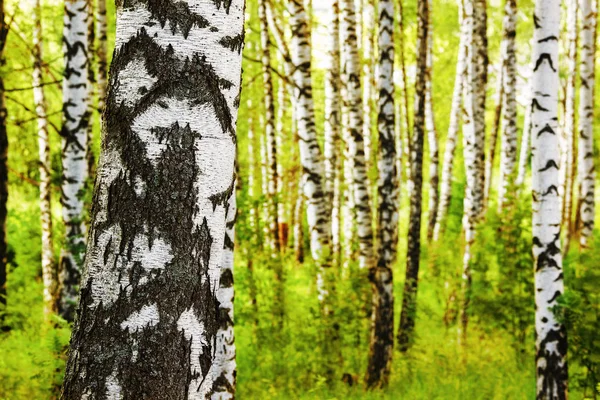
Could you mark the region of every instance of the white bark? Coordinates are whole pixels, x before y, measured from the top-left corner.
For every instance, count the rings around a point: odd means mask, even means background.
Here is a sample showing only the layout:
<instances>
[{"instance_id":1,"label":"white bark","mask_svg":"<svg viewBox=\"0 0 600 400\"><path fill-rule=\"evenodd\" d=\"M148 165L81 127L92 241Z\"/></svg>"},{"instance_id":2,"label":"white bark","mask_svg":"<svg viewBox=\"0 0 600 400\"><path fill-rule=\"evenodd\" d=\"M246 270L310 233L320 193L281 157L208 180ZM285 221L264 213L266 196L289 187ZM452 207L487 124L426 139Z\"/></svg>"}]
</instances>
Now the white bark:
<instances>
[{"instance_id":1,"label":"white bark","mask_svg":"<svg viewBox=\"0 0 600 400\"><path fill-rule=\"evenodd\" d=\"M34 11L35 19L33 33L34 66L32 79L34 100L37 117L38 146L40 181L39 193L42 241L41 261L42 265L42 274L44 286L43 296L44 300L44 314L48 315L56 311L56 307L58 283L53 244L51 197L51 157L49 139L46 98L44 91L42 65L43 65L41 9L40 0L36 0Z\"/></svg>"},{"instance_id":2,"label":"white bark","mask_svg":"<svg viewBox=\"0 0 600 400\"><path fill-rule=\"evenodd\" d=\"M581 43L581 58L580 75L581 79L579 113L579 139L578 162L580 217L581 224L580 243L583 247L587 247L594 228L595 212L595 183L596 175L594 159L594 139L593 135L595 74L595 55L597 20L597 5L596 0L580 0L580 7L582 18Z\"/></svg>"},{"instance_id":3,"label":"white bark","mask_svg":"<svg viewBox=\"0 0 600 400\"><path fill-rule=\"evenodd\" d=\"M534 96L532 104L532 155L533 231L533 252L535 261L536 343L537 398L544 400L567 398L567 369L566 358L567 346L565 329L551 309L557 305L557 299L564 292L560 236L561 228L561 198L559 194L560 181L559 177L560 149L558 110L559 79L558 74L558 40L560 33L560 0L537 0L534 15L535 23L533 51L532 59L534 64L532 86Z\"/></svg>"},{"instance_id":4,"label":"white bark","mask_svg":"<svg viewBox=\"0 0 600 400\"><path fill-rule=\"evenodd\" d=\"M342 16L340 26L343 57L342 74L344 107L348 114L348 124L344 126L344 137L347 147L348 159L352 160L352 172L354 200L356 211L357 232L360 251L359 258L359 268L369 268L374 261L372 221L372 216L369 192L369 182L367 172L364 148L363 125L363 114L361 98L360 71L360 63L357 50L357 38L355 28L357 21L353 0L342 0Z\"/></svg>"},{"instance_id":5,"label":"white bark","mask_svg":"<svg viewBox=\"0 0 600 400\"><path fill-rule=\"evenodd\" d=\"M63 171L62 194L63 220L66 231L65 245L61 252L61 259L59 273L60 295L59 312L65 319L72 321L74 316L85 249L84 203L83 198L88 171L87 159L88 135L87 130L89 121L88 98L88 25L87 0L66 0L65 5L63 40L63 49L65 56L65 69L63 81L63 125L61 134L63 138L62 145L63 150L62 159Z\"/></svg>"},{"instance_id":6,"label":"white bark","mask_svg":"<svg viewBox=\"0 0 600 400\"><path fill-rule=\"evenodd\" d=\"M434 241L438 240L444 225L448 208L450 204L452 188L454 156L460 127L460 123L463 110L463 93L466 80L468 63L467 62L468 48L466 42L468 33L468 26L464 22L464 13L463 0L458 0L459 10L459 23L461 28L455 79L450 116L449 126L445 145L440 188L440 197L435 224L433 237Z\"/></svg>"}]
</instances>

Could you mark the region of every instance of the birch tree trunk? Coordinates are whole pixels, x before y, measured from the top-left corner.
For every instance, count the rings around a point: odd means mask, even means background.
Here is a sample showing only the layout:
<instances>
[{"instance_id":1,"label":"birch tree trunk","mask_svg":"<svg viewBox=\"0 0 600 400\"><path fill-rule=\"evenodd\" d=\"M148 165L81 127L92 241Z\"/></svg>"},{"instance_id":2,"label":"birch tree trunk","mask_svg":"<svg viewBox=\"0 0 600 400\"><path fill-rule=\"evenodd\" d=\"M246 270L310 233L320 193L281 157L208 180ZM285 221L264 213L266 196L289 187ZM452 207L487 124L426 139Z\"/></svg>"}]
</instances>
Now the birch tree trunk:
<instances>
[{"instance_id":1,"label":"birch tree trunk","mask_svg":"<svg viewBox=\"0 0 600 400\"><path fill-rule=\"evenodd\" d=\"M65 5L63 40L63 46L65 57L65 70L63 80L63 124L61 133L63 145L62 163L63 167L62 192L63 220L66 232L65 245L61 252L59 271L60 299L58 308L61 316L68 321L73 321L76 307L85 250L84 202L83 197L88 176L87 158L89 113L88 104L88 25L88 0L66 0Z\"/></svg>"},{"instance_id":2,"label":"birch tree trunk","mask_svg":"<svg viewBox=\"0 0 600 400\"><path fill-rule=\"evenodd\" d=\"M574 180L576 156L575 151L576 96L576 90L578 47L578 0L567 0L567 39L568 45L566 94L565 99L565 113L564 134L563 163L560 165L563 170L563 222L565 230L565 252L568 251L572 224L573 184Z\"/></svg>"},{"instance_id":3,"label":"birch tree trunk","mask_svg":"<svg viewBox=\"0 0 600 400\"><path fill-rule=\"evenodd\" d=\"M371 141L372 137L372 121L371 116L374 96L375 78L373 70L375 57L375 10L375 5L373 0L363 0L362 13L358 13L357 26L363 24L362 35L357 35L358 40L363 46L357 45L357 49L360 48L363 58L363 92L362 96L363 112L363 129L362 133L364 141L365 158L368 165L369 161L370 163L372 146Z\"/></svg>"},{"instance_id":4,"label":"birch tree trunk","mask_svg":"<svg viewBox=\"0 0 600 400\"><path fill-rule=\"evenodd\" d=\"M502 127L501 152L500 182L498 201L501 210L506 200L506 195L514 180L515 176L515 170L517 159L517 104L516 100L517 90L515 39L516 35L517 7L516 0L506 0L504 20L505 59L503 63L504 75L504 91L503 110L504 108Z\"/></svg>"},{"instance_id":5,"label":"birch tree trunk","mask_svg":"<svg viewBox=\"0 0 600 400\"><path fill-rule=\"evenodd\" d=\"M557 305L557 299L564 291L560 237L561 229L561 198L559 192L560 181L559 177L560 149L558 110L559 79L558 72L558 40L560 33L560 0L536 0L534 18L535 27L532 59L534 63L532 82L534 97L532 103L532 154L533 236L533 251L535 263L536 343L537 400L567 399L567 339L565 327L557 318L552 309Z\"/></svg>"},{"instance_id":6,"label":"birch tree trunk","mask_svg":"<svg viewBox=\"0 0 600 400\"><path fill-rule=\"evenodd\" d=\"M271 42L269 36L268 25L266 13L266 0L259 0L259 18L261 29L262 65L262 71L264 88L263 95L265 111L266 159L264 160L267 165L267 206L269 210L267 214L268 220L265 222L268 227L268 236L273 254L278 254L280 251L278 212L278 179L277 141L275 129L275 114L274 93L271 72L271 55L270 48Z\"/></svg>"},{"instance_id":7,"label":"birch tree trunk","mask_svg":"<svg viewBox=\"0 0 600 400\"><path fill-rule=\"evenodd\" d=\"M521 137L521 143L519 151L518 171L516 181L516 186L520 188L523 186L529 163L531 143L531 131L532 107L530 105L533 100L533 94L531 94L532 83L530 77L530 82L527 87L527 92L531 93L526 96L528 100L525 111L523 131Z\"/></svg>"},{"instance_id":8,"label":"birch tree trunk","mask_svg":"<svg viewBox=\"0 0 600 400\"><path fill-rule=\"evenodd\" d=\"M404 9L403 0L398 0L399 14L399 33L398 37L399 45L399 53L401 73L402 90L403 96L401 96L403 103L402 105L404 109L404 128L405 136L401 140L403 143L402 147L404 154L400 156L404 158L406 162L404 170L406 171L408 193L411 193L412 183L410 176L410 153L409 136L411 131L410 110L408 90L408 77L406 69L405 53L404 48L405 39L404 28Z\"/></svg>"},{"instance_id":9,"label":"birch tree trunk","mask_svg":"<svg viewBox=\"0 0 600 400\"><path fill-rule=\"evenodd\" d=\"M406 352L412 344L416 313L419 268L420 260L420 242L422 203L422 169L423 147L425 132L426 79L427 71L427 55L429 0L418 0L417 56L417 71L415 81L415 94L414 127L412 132L410 153L411 157L410 164L411 170L410 174L413 184L410 194L410 212L408 234L407 257L406 277L405 281L398 337L400 352Z\"/></svg>"},{"instance_id":10,"label":"birch tree trunk","mask_svg":"<svg viewBox=\"0 0 600 400\"><path fill-rule=\"evenodd\" d=\"M587 247L594 228L595 210L595 183L596 175L594 159L594 139L593 134L594 106L595 74L595 55L597 20L597 6L595 0L580 0L580 7L582 18L581 43L581 56L580 75L581 79L579 113L579 135L578 152L580 219L581 226L580 243L582 247Z\"/></svg>"},{"instance_id":11,"label":"birch tree trunk","mask_svg":"<svg viewBox=\"0 0 600 400\"><path fill-rule=\"evenodd\" d=\"M302 0L290 0L290 23L294 34L292 38L292 62L294 66L295 104L301 162L303 170L303 176L302 181L310 234L311 250L314 259L324 268L329 268L329 264L331 237L331 218L325 192L324 167L323 155L317 141L312 86L310 34L308 26L309 20Z\"/></svg>"},{"instance_id":12,"label":"birch tree trunk","mask_svg":"<svg viewBox=\"0 0 600 400\"><path fill-rule=\"evenodd\" d=\"M359 265L361 269L369 269L374 263L372 216L369 191L369 182L367 172L364 148L363 125L363 113L361 99L360 72L360 65L357 47L357 38L355 29L357 22L353 0L342 0L341 7L342 16L340 26L343 57L342 72L343 89L345 94L343 98L344 106L348 114L348 123L344 127L344 138L346 142L348 157L346 161L351 160L352 164L351 168L353 184L354 204L356 211L357 234L360 252L359 257Z\"/></svg>"},{"instance_id":13,"label":"birch tree trunk","mask_svg":"<svg viewBox=\"0 0 600 400\"><path fill-rule=\"evenodd\" d=\"M451 108L449 125L444 152L440 190L440 197L438 205L437 215L434 228L433 239L435 241L439 240L445 222L447 211L449 207L451 199L453 174L453 168L456 145L460 127L460 123L463 110L463 91L466 82L468 62L467 64L468 49L466 45L466 40L469 33L467 30L468 26L463 22L465 21L463 0L458 0L459 12L459 24L461 28L455 79Z\"/></svg>"},{"instance_id":14,"label":"birch tree trunk","mask_svg":"<svg viewBox=\"0 0 600 400\"><path fill-rule=\"evenodd\" d=\"M33 52L33 72L32 76L34 103L37 116L38 149L40 180L39 190L42 246L41 252L42 274L44 289L43 295L44 301L44 313L47 317L57 311L58 289L58 278L54 254L52 224L51 199L51 157L49 139L46 98L44 93L42 68L43 62L41 8L40 0L36 0L34 7Z\"/></svg>"},{"instance_id":15,"label":"birch tree trunk","mask_svg":"<svg viewBox=\"0 0 600 400\"><path fill-rule=\"evenodd\" d=\"M373 303L369 358L365 381L368 388L384 387L388 385L393 353L394 329L393 265L396 255L398 220L398 188L396 162L396 155L394 85L394 6L392 0L379 0L379 33L378 37L379 61L377 72L378 112L379 149L378 166L379 176L378 181L379 207L378 220L379 224L378 235L379 244L377 265L372 265L369 275L373 291Z\"/></svg>"},{"instance_id":16,"label":"birch tree trunk","mask_svg":"<svg viewBox=\"0 0 600 400\"><path fill-rule=\"evenodd\" d=\"M501 121L504 102L504 92L506 49L506 42L503 37L501 48L501 58L500 67L497 76L497 87L495 93L496 94L495 98L496 106L494 112L494 118L489 137L489 157L486 157L485 162L485 173L484 196L484 211L487 207L489 202L490 192L493 180L493 170Z\"/></svg>"},{"instance_id":17,"label":"birch tree trunk","mask_svg":"<svg viewBox=\"0 0 600 400\"><path fill-rule=\"evenodd\" d=\"M98 74L97 75L98 99L98 109L101 115L103 111L104 111L107 87L108 70L107 53L108 55L107 44L107 21L106 0L97 0L96 28L98 37L97 49L96 50Z\"/></svg>"},{"instance_id":18,"label":"birch tree trunk","mask_svg":"<svg viewBox=\"0 0 600 400\"><path fill-rule=\"evenodd\" d=\"M224 247L231 251L231 237L225 238L234 212L230 200L235 187L235 162L237 108L239 103L243 38L244 0L226 2L179 2L177 8L168 3L140 2L119 5L117 9L117 34L104 122L104 137L96 188L83 287L62 394L62 399L111 398L231 399L234 395L234 369L229 317L232 279L224 265Z\"/></svg>"},{"instance_id":19,"label":"birch tree trunk","mask_svg":"<svg viewBox=\"0 0 600 400\"><path fill-rule=\"evenodd\" d=\"M8 155L8 139L6 126L7 116L7 109L5 101L4 86L4 79L0 74L0 305L6 305L7 258L6 220L7 214L7 210L6 206L8 195L8 171L7 167ZM0 68L6 65L4 54L9 27L5 20L4 0L0 0Z\"/></svg>"},{"instance_id":20,"label":"birch tree trunk","mask_svg":"<svg viewBox=\"0 0 600 400\"><path fill-rule=\"evenodd\" d=\"M476 227L482 216L484 204L485 170L485 100L487 76L487 52L485 0L465 0L465 23L469 28L470 35L466 38L469 49L468 65L468 76L465 93L465 118L463 128L463 136L464 156L466 175L466 190L464 204L463 229L465 233L465 246L463 262L463 303L461 307L461 325L459 331L461 340L465 340L467 331L471 284L471 250L475 240Z\"/></svg>"},{"instance_id":21,"label":"birch tree trunk","mask_svg":"<svg viewBox=\"0 0 600 400\"><path fill-rule=\"evenodd\" d=\"M433 107L433 94L432 90L433 68L433 26L431 20L431 13L432 5L431 0L429 0L428 30L427 51L427 69L425 118L427 134L429 145L430 162L429 165L429 213L427 235L428 240L432 239L436 222L439 199L439 146Z\"/></svg>"},{"instance_id":22,"label":"birch tree trunk","mask_svg":"<svg viewBox=\"0 0 600 400\"><path fill-rule=\"evenodd\" d=\"M337 179L339 138L341 124L340 69L339 13L339 0L332 0L329 12L329 36L326 73L325 82L325 115L324 136L325 174L326 192L333 207L334 186Z\"/></svg>"}]
</instances>

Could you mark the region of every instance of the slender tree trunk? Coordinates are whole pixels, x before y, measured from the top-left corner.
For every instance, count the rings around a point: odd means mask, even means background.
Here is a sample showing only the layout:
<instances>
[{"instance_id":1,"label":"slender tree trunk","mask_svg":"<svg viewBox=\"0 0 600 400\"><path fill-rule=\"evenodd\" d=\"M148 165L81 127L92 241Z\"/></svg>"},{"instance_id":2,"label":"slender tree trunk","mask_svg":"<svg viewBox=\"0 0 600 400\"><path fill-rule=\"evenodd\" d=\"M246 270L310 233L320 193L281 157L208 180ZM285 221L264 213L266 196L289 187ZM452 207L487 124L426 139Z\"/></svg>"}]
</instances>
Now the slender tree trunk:
<instances>
[{"instance_id":1,"label":"slender tree trunk","mask_svg":"<svg viewBox=\"0 0 600 400\"><path fill-rule=\"evenodd\" d=\"M430 161L429 166L429 213L427 235L428 240L432 239L436 222L439 199L439 146L433 107L433 93L432 89L433 69L433 25L431 21L431 15L432 5L431 0L429 0L428 32L427 49L427 69L425 118L426 122L426 127L429 146Z\"/></svg>"},{"instance_id":2,"label":"slender tree trunk","mask_svg":"<svg viewBox=\"0 0 600 400\"><path fill-rule=\"evenodd\" d=\"M88 12L88 0L67 0L65 4L63 43L65 58L65 69L63 81L63 124L61 134L63 138L63 152L62 157L63 173L62 192L63 220L66 232L65 244L61 252L59 271L60 299L58 308L61 316L68 321L73 321L76 307L85 250L84 195L88 171L87 158L89 113L88 106L88 34L87 30Z\"/></svg>"},{"instance_id":3,"label":"slender tree trunk","mask_svg":"<svg viewBox=\"0 0 600 400\"><path fill-rule=\"evenodd\" d=\"M451 200L454 158L463 109L463 92L467 75L467 69L468 65L467 61L468 49L466 45L466 41L468 33L465 23L463 0L458 0L459 12L459 24L461 28L455 79L450 116L450 121L447 135L442 168L442 176L440 190L440 197L435 224L433 237L434 241L438 240L443 229L447 213Z\"/></svg>"},{"instance_id":4,"label":"slender tree trunk","mask_svg":"<svg viewBox=\"0 0 600 400\"><path fill-rule=\"evenodd\" d=\"M348 113L348 123L345 127L344 137L347 147L348 159L352 160L352 168L351 168L353 183L354 203L356 210L357 233L360 252L359 257L359 266L363 269L369 269L374 263L372 216L369 191L369 182L367 172L364 148L363 125L363 113L361 99L360 74L360 64L357 49L357 39L355 27L357 23L353 0L342 0L342 16L340 25L343 56L342 76L344 95L344 107Z\"/></svg>"},{"instance_id":5,"label":"slender tree trunk","mask_svg":"<svg viewBox=\"0 0 600 400\"><path fill-rule=\"evenodd\" d=\"M340 127L341 126L340 67L339 17L339 0L333 0L329 12L329 19L328 23L329 29L327 61L325 84L325 126L324 133L325 177L326 191L331 205L333 201L335 182L337 178L337 169Z\"/></svg>"},{"instance_id":6,"label":"slender tree trunk","mask_svg":"<svg viewBox=\"0 0 600 400\"><path fill-rule=\"evenodd\" d=\"M426 78L427 72L427 55L429 0L418 0L417 56L417 71L415 83L415 95L414 128L412 132L410 154L411 152L410 173L413 185L410 195L410 214L408 235L406 278L404 287L402 308L400 320L398 339L400 351L405 352L409 349L413 341L413 336L416 314L418 278L420 259L420 242L422 203L422 171L423 145L425 133Z\"/></svg>"},{"instance_id":7,"label":"slender tree trunk","mask_svg":"<svg viewBox=\"0 0 600 400\"><path fill-rule=\"evenodd\" d=\"M377 73L379 145L378 169L379 173L378 186L379 201L378 226L378 239L379 243L377 264L372 266L369 275L373 291L373 304L369 359L365 381L368 388L386 387L389 381L394 341L394 328L393 265L396 255L398 220L398 191L396 159L394 84L393 78L394 70L394 6L392 0L379 0L379 33L378 37L379 61Z\"/></svg>"},{"instance_id":8,"label":"slender tree trunk","mask_svg":"<svg viewBox=\"0 0 600 400\"><path fill-rule=\"evenodd\" d=\"M534 97L532 103L532 145L533 251L535 263L536 345L537 400L567 399L567 339L565 327L554 313L553 309L557 304L558 297L564 292L560 236L561 228L561 198L559 192L560 179L559 175L560 149L558 110L559 77L558 40L560 33L560 0L536 0L534 18L535 26L532 59L534 63L532 86Z\"/></svg>"},{"instance_id":9,"label":"slender tree trunk","mask_svg":"<svg viewBox=\"0 0 600 400\"><path fill-rule=\"evenodd\" d=\"M528 99L525 111L523 131L521 137L521 143L519 152L519 156L517 177L515 182L516 186L520 188L523 186L529 163L531 143L531 131L532 107L530 106L533 100L533 94L531 94L531 77L530 82L527 87L527 93L526 98Z\"/></svg>"},{"instance_id":10,"label":"slender tree trunk","mask_svg":"<svg viewBox=\"0 0 600 400\"><path fill-rule=\"evenodd\" d=\"M270 49L271 43L269 35L266 11L266 0L259 0L259 19L261 27L262 67L263 80L264 88L263 95L265 111L266 157L265 162L267 165L267 206L269 210L267 214L268 220L264 223L268 226L270 246L274 254L278 254L280 251L278 212L278 179L277 142L275 128L275 113L274 92L271 71L271 54Z\"/></svg>"},{"instance_id":11,"label":"slender tree trunk","mask_svg":"<svg viewBox=\"0 0 600 400\"><path fill-rule=\"evenodd\" d=\"M296 260L300 263L304 263L304 232L303 227L304 205L304 192L301 186L294 207L294 251Z\"/></svg>"},{"instance_id":12,"label":"slender tree trunk","mask_svg":"<svg viewBox=\"0 0 600 400\"><path fill-rule=\"evenodd\" d=\"M230 202L235 186L235 160L237 107L239 103L243 38L244 0L233 0L227 3L204 3L192 10L185 1L175 9L166 4L139 2L127 8L118 7L116 43L104 121L103 143L94 199L94 209L79 310L75 325L62 395L62 399L97 398L169 398L178 399L233 398L235 369L228 305L233 281L224 267L224 247L232 249L226 235L232 228L233 207Z\"/></svg>"},{"instance_id":13,"label":"slender tree trunk","mask_svg":"<svg viewBox=\"0 0 600 400\"><path fill-rule=\"evenodd\" d=\"M493 181L493 171L495 160L499 132L502 119L505 94L504 95L505 81L506 40L505 42L504 37L502 43L500 67L497 76L497 87L495 92L496 96L496 106L494 112L494 118L489 137L489 157L486 157L485 162L484 210L487 207L489 202L490 192Z\"/></svg>"},{"instance_id":14,"label":"slender tree trunk","mask_svg":"<svg viewBox=\"0 0 600 400\"><path fill-rule=\"evenodd\" d=\"M476 227L482 217L484 204L485 170L485 102L487 75L486 0L465 0L465 23L469 28L470 34L467 39L467 45L469 49L468 66L468 76L465 93L465 118L463 128L464 155L466 175L466 190L464 204L463 228L465 233L465 247L463 261L463 302L461 308L461 321L459 338L464 342L467 332L471 285L471 250L475 240Z\"/></svg>"},{"instance_id":15,"label":"slender tree trunk","mask_svg":"<svg viewBox=\"0 0 600 400\"><path fill-rule=\"evenodd\" d=\"M362 96L363 112L363 129L362 133L364 141L365 158L368 166L371 159L371 154L372 146L371 141L373 123L371 118L373 103L375 83L375 76L373 71L375 56L375 5L373 0L363 0L362 14L358 13L358 22L357 26L362 23L363 29L362 36L357 35L358 41L362 43L361 49L363 57L363 92Z\"/></svg>"},{"instance_id":16,"label":"slender tree trunk","mask_svg":"<svg viewBox=\"0 0 600 400\"><path fill-rule=\"evenodd\" d=\"M399 14L399 49L402 89L402 96L404 112L404 135L402 148L404 152L403 156L406 162L405 167L407 178L407 184L408 192L411 193L412 182L410 176L410 149L409 138L411 130L410 111L408 88L408 77L406 69L405 53L404 18L403 0L398 0Z\"/></svg>"},{"instance_id":17,"label":"slender tree trunk","mask_svg":"<svg viewBox=\"0 0 600 400\"><path fill-rule=\"evenodd\" d=\"M107 40L107 21L106 0L97 0L96 28L98 37L97 49L96 50L98 72L97 75L98 99L98 109L101 115L103 111L104 111L107 87L108 69L107 55L108 51Z\"/></svg>"},{"instance_id":18,"label":"slender tree trunk","mask_svg":"<svg viewBox=\"0 0 600 400\"><path fill-rule=\"evenodd\" d=\"M44 287L44 313L46 317L57 312L58 288L58 278L54 254L52 224L51 199L51 155L50 151L46 101L44 92L42 68L43 62L41 9L40 0L36 0L34 10L33 49L34 54L32 79L35 108L37 116L39 168L40 174L40 205L42 248L41 254L42 272Z\"/></svg>"},{"instance_id":19,"label":"slender tree trunk","mask_svg":"<svg viewBox=\"0 0 600 400\"><path fill-rule=\"evenodd\" d=\"M88 109L87 141L87 167L88 175L86 183L86 191L93 191L93 184L95 176L95 167L96 161L92 145L93 141L94 114L95 108L94 98L97 86L95 70L96 53L95 38L96 34L95 29L95 9L93 0L88 0L87 18L88 40L88 61L87 65L88 71L88 101L87 105Z\"/></svg>"},{"instance_id":20,"label":"slender tree trunk","mask_svg":"<svg viewBox=\"0 0 600 400\"><path fill-rule=\"evenodd\" d=\"M503 63L504 75L504 109L502 127L501 156L500 183L498 201L501 210L506 200L506 195L514 180L517 157L517 103L516 101L517 89L515 41L516 33L517 11L517 5L516 0L506 0L504 20L505 59Z\"/></svg>"},{"instance_id":21,"label":"slender tree trunk","mask_svg":"<svg viewBox=\"0 0 600 400\"><path fill-rule=\"evenodd\" d=\"M572 227L572 214L573 194L575 174L575 166L577 158L575 151L576 103L576 90L578 51L578 0L567 0L567 39L568 45L566 95L565 98L565 110L564 139L563 157L564 161L561 165L563 167L563 223L565 235L565 253L568 251Z\"/></svg>"},{"instance_id":22,"label":"slender tree trunk","mask_svg":"<svg viewBox=\"0 0 600 400\"><path fill-rule=\"evenodd\" d=\"M597 20L597 5L595 0L580 0L580 6L582 18L581 45L581 58L580 75L581 79L579 113L579 149L578 153L580 217L581 224L580 243L582 247L587 247L594 228L595 210L595 183L596 175L594 159L594 139L593 134L595 75L595 55Z\"/></svg>"},{"instance_id":23,"label":"slender tree trunk","mask_svg":"<svg viewBox=\"0 0 600 400\"><path fill-rule=\"evenodd\" d=\"M6 305L7 260L7 247L6 230L8 187L8 168L7 164L8 158L8 139L6 126L7 116L7 109L5 101L4 89L4 79L0 73L0 305ZM4 51L7 37L9 31L9 27L5 20L4 0L0 0L0 66L5 66L6 62L4 55Z\"/></svg>"}]
</instances>

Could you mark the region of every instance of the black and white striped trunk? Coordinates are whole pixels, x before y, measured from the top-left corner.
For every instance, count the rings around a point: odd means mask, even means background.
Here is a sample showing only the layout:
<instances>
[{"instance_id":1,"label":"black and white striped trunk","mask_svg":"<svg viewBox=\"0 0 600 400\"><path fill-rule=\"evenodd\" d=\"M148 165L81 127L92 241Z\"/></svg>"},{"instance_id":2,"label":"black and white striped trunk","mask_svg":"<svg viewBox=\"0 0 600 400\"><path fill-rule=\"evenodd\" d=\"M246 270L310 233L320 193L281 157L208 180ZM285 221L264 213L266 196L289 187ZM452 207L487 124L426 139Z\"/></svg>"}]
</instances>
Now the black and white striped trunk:
<instances>
[{"instance_id":1,"label":"black and white striped trunk","mask_svg":"<svg viewBox=\"0 0 600 400\"><path fill-rule=\"evenodd\" d=\"M40 0L36 0L34 10L33 49L34 54L32 79L34 100L37 117L38 150L40 179L39 193L40 207L42 247L41 255L42 273L44 288L43 294L44 302L44 312L46 316L57 311L58 287L58 279L53 244L51 198L51 159L47 113L47 106L43 84L43 73L42 69L43 63L41 7Z\"/></svg>"},{"instance_id":2,"label":"black and white striped trunk","mask_svg":"<svg viewBox=\"0 0 600 400\"><path fill-rule=\"evenodd\" d=\"M89 115L88 60L88 0L66 0L65 5L63 40L63 47L65 59L65 68L63 80L63 92L62 161L63 172L62 181L62 194L63 218L66 234L65 243L61 253L59 272L60 298L59 303L59 314L68 321L73 320L76 307L85 251L84 196L88 174L88 164L87 160Z\"/></svg>"},{"instance_id":3,"label":"black and white striped trunk","mask_svg":"<svg viewBox=\"0 0 600 400\"><path fill-rule=\"evenodd\" d=\"M581 79L579 113L578 171L579 185L580 239L581 247L587 247L594 228L595 210L595 183L596 175L594 159L594 139L593 134L595 75L595 55L597 20L597 5L596 0L580 0L580 7L582 18L581 43L581 56L580 75Z\"/></svg>"},{"instance_id":4,"label":"black and white striped trunk","mask_svg":"<svg viewBox=\"0 0 600 400\"><path fill-rule=\"evenodd\" d=\"M354 205L356 213L357 234L360 252L359 257L359 268L368 269L373 265L374 259L372 221L372 214L370 200L370 190L365 157L363 129L363 112L361 98L360 62L358 50L356 31L357 19L353 0L341 0L341 32L343 97L344 107L348 115L348 120L344 127L344 138L347 148L347 155L346 162L351 161L352 190L354 197Z\"/></svg>"},{"instance_id":5,"label":"black and white striped trunk","mask_svg":"<svg viewBox=\"0 0 600 400\"><path fill-rule=\"evenodd\" d=\"M112 62L101 155L94 196L93 213L79 309L72 339L62 398L118 399L123 398L231 399L234 395L235 360L231 324L232 277L230 273L234 208L236 133L237 108L239 104L243 39L244 0L189 1L162 3L139 1L121 2L117 10L116 48Z\"/></svg>"},{"instance_id":6,"label":"black and white striped trunk","mask_svg":"<svg viewBox=\"0 0 600 400\"><path fill-rule=\"evenodd\" d=\"M506 199L507 194L514 180L517 158L517 103L516 101L517 89L515 41L516 34L517 8L516 0L506 0L504 20L504 44L505 58L503 61L503 69L504 73L503 84L503 116L502 125L500 181L498 200L499 206L501 209Z\"/></svg>"},{"instance_id":7,"label":"black and white striped trunk","mask_svg":"<svg viewBox=\"0 0 600 400\"><path fill-rule=\"evenodd\" d=\"M559 168L561 155L558 118L559 75L558 40L560 33L560 0L537 0L533 17L535 26L532 57L533 65L532 87L534 95L532 102L532 150L533 246L535 278L535 291L536 313L535 317L536 345L537 400L566 399L568 373L566 356L567 352L567 340L565 327L558 319L553 310L564 291L560 236L562 217L561 213L560 178Z\"/></svg>"},{"instance_id":8,"label":"black and white striped trunk","mask_svg":"<svg viewBox=\"0 0 600 400\"><path fill-rule=\"evenodd\" d=\"M378 225L378 241L377 264L372 266L369 275L373 292L372 300L373 304L369 355L366 379L366 385L370 388L387 386L390 374L394 339L394 329L393 264L396 258L396 249L398 237L398 189L396 159L394 84L393 78L394 70L394 6L392 0L379 0L379 33L378 37L379 61L377 68L378 114L379 147L378 160L378 198L379 202Z\"/></svg>"}]
</instances>

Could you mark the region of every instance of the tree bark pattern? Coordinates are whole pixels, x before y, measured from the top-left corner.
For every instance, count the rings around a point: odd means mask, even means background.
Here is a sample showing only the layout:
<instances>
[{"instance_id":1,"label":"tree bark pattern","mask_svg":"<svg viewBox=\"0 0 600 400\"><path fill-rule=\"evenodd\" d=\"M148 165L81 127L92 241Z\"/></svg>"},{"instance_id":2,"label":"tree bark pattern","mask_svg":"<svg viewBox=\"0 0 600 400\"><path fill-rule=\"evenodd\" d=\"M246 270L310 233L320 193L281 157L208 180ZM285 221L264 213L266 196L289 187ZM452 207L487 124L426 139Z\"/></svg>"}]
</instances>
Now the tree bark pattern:
<instances>
[{"instance_id":1,"label":"tree bark pattern","mask_svg":"<svg viewBox=\"0 0 600 400\"><path fill-rule=\"evenodd\" d=\"M235 365L232 357L231 304L233 279L224 266L232 245L233 193L235 186L236 123L240 92L244 13L244 0L174 1L160 3L137 0L124 0L118 4L116 46L111 70L104 124L102 149L94 196L93 214L79 309L73 333L62 398L115 399L124 398L199 399L211 398L230 399L234 396Z\"/></svg>"}]
</instances>

